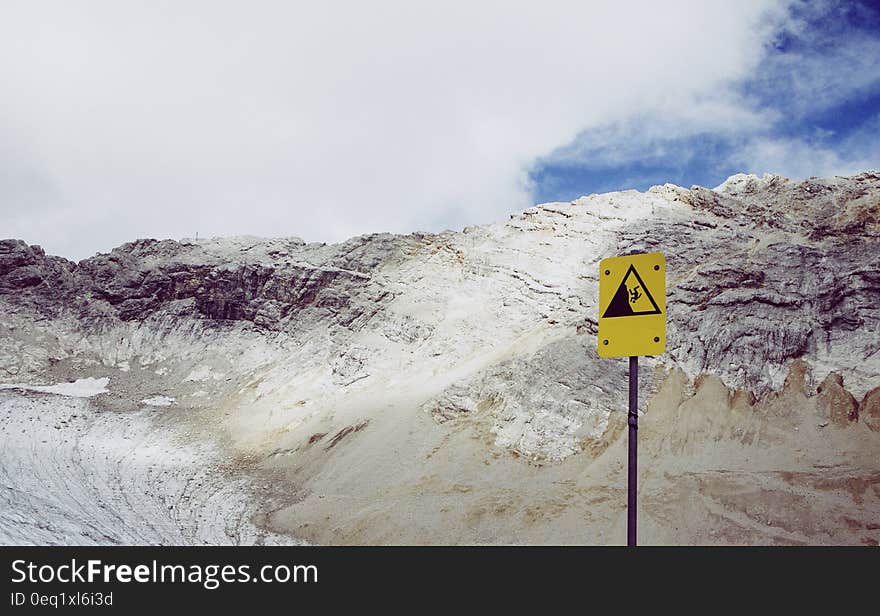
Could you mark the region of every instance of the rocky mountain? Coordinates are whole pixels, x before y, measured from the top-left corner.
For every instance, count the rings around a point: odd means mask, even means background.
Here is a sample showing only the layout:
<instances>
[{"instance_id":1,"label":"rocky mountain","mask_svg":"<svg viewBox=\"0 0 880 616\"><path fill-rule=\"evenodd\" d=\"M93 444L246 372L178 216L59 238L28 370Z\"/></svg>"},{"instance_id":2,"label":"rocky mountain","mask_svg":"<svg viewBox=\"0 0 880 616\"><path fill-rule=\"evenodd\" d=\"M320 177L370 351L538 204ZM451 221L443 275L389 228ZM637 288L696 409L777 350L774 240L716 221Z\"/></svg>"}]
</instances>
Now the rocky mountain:
<instances>
[{"instance_id":1,"label":"rocky mountain","mask_svg":"<svg viewBox=\"0 0 880 616\"><path fill-rule=\"evenodd\" d=\"M880 535L880 172L797 182L777 176L733 176L714 190L673 186L586 196L571 202L539 205L495 224L436 234L362 236L337 245L247 237L174 241L139 240L75 264L18 240L0 240L0 381L18 387L4 394L7 413L33 413L52 393L24 391L29 386L87 378L109 378L108 391L87 400L88 411L126 425L126 417L171 436L153 454L211 444L213 453L202 462L258 496L259 506L245 517L260 530L225 536L241 541L290 536L325 543L615 543L624 537L626 361L597 358L598 261L616 254L662 250L668 266L668 345L664 356L642 359L642 541L671 543L878 543ZM7 489L0 528L10 538L28 516L17 503L27 490L7 471ZM38 416L31 437L4 431L4 451L32 450L42 433ZM210 498L223 483L213 482L183 505L210 516ZM150 457L129 446L125 458L152 469ZM190 541L208 531L178 532L167 541ZM164 504L168 489L158 484L150 488ZM43 535L63 542L67 529ZM45 481L70 484L69 475ZM107 529L97 543L115 540ZM30 453L22 468L38 464Z\"/></svg>"}]
</instances>

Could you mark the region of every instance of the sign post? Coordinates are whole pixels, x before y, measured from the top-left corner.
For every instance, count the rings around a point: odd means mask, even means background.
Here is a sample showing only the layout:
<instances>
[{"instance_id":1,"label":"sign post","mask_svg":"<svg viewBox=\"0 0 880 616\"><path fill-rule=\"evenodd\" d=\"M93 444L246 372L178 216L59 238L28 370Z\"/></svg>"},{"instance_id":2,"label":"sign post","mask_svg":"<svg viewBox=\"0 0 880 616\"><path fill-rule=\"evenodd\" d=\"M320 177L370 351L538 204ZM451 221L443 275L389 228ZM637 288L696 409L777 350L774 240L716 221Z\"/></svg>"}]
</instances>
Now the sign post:
<instances>
[{"instance_id":1,"label":"sign post","mask_svg":"<svg viewBox=\"0 0 880 616\"><path fill-rule=\"evenodd\" d=\"M600 262L598 353L600 357L629 357L628 456L627 545L633 547L637 545L637 442L638 420L638 356L655 356L664 352L666 343L666 275L665 258L662 253L649 253L607 258Z\"/></svg>"},{"instance_id":2,"label":"sign post","mask_svg":"<svg viewBox=\"0 0 880 616\"><path fill-rule=\"evenodd\" d=\"M637 543L637 443L638 417L638 356L629 356L629 397L628 420L628 484L627 507L627 547L635 547Z\"/></svg>"}]
</instances>

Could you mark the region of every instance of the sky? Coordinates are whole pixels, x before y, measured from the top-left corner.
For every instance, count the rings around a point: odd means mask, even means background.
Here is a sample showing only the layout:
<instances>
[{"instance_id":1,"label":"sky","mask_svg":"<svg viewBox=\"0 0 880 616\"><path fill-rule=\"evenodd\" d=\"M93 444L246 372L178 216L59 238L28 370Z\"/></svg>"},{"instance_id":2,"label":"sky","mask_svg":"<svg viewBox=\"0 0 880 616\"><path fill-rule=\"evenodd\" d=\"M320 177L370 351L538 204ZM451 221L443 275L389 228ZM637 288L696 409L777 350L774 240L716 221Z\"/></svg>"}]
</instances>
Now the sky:
<instances>
[{"instance_id":1,"label":"sky","mask_svg":"<svg viewBox=\"0 0 880 616\"><path fill-rule=\"evenodd\" d=\"M880 167L880 9L876 2L797 2L781 0L629 2L399 1L90 1L1 0L0 5L0 237L16 237L72 259L84 258L134 239L232 235L297 236L309 241L337 241L368 232L440 231L496 221L536 203L664 183L713 187L735 172L776 173L795 178L851 173Z\"/></svg>"}]
</instances>

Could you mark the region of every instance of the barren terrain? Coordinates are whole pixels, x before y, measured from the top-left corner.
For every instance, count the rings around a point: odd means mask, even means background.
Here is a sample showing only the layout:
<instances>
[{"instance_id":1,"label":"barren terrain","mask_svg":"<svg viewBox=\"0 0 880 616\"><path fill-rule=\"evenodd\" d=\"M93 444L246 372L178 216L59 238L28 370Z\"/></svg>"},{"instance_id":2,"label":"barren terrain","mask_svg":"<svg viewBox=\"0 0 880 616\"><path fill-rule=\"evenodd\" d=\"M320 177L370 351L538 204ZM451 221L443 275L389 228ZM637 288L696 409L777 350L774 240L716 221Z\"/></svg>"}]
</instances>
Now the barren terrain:
<instances>
[{"instance_id":1,"label":"barren terrain","mask_svg":"<svg viewBox=\"0 0 880 616\"><path fill-rule=\"evenodd\" d=\"M625 537L626 361L596 357L597 267L603 256L659 250L668 255L668 352L642 361L640 448L640 543L678 544L872 544L880 540L880 173L866 174L796 182L775 176L735 176L714 190L668 185L537 206L499 223L438 234L363 236L338 245L308 244L295 238L265 239L140 240L75 264L17 240L0 241L0 427L2 502L0 541L6 543L249 543L299 541L360 544L621 543ZM103 392L81 391L81 384L103 384Z\"/></svg>"}]
</instances>

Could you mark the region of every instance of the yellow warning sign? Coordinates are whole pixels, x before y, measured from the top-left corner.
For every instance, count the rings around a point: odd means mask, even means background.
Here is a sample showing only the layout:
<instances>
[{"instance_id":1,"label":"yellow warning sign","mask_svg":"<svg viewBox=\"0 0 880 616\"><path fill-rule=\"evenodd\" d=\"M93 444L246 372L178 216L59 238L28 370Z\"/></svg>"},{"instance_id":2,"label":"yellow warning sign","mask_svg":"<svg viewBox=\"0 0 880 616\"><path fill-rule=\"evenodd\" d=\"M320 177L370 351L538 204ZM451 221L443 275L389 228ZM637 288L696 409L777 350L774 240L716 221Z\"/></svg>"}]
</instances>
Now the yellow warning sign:
<instances>
[{"instance_id":1,"label":"yellow warning sign","mask_svg":"<svg viewBox=\"0 0 880 616\"><path fill-rule=\"evenodd\" d=\"M656 355L665 352L666 338L666 276L665 257L661 252L608 258L601 261L599 271L599 315L598 354L602 357L614 357Z\"/></svg>"}]
</instances>

